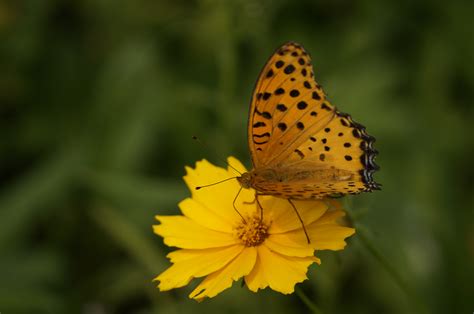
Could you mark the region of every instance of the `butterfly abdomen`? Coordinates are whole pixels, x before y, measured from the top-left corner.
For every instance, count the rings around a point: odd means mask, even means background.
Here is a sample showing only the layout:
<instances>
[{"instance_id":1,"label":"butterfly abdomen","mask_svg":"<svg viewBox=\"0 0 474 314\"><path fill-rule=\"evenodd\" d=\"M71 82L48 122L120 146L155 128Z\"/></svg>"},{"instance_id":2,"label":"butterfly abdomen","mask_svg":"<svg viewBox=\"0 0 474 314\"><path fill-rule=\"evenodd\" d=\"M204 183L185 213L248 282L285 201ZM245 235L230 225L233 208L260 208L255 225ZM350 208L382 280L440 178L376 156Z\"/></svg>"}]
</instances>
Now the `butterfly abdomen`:
<instances>
[{"instance_id":1,"label":"butterfly abdomen","mask_svg":"<svg viewBox=\"0 0 474 314\"><path fill-rule=\"evenodd\" d=\"M302 169L277 168L273 169L258 169L251 172L251 180L250 185L259 193L265 195L270 195L285 198L304 200L319 199L336 194L339 185L346 184L349 186L347 193L358 192L355 181L358 174L348 171L340 169Z\"/></svg>"}]
</instances>

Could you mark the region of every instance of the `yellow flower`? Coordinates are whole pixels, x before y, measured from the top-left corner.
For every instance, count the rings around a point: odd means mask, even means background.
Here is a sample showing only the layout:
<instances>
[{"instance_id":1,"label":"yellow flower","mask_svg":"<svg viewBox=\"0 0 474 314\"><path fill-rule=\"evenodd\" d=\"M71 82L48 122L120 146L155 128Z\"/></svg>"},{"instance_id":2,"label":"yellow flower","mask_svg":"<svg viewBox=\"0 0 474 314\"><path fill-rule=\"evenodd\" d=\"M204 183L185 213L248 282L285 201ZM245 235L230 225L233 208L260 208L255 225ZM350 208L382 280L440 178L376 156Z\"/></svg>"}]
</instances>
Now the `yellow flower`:
<instances>
[{"instance_id":1,"label":"yellow flower","mask_svg":"<svg viewBox=\"0 0 474 314\"><path fill-rule=\"evenodd\" d=\"M169 216L155 216L160 223L154 226L154 232L163 237L166 245L180 248L167 255L173 265L154 279L160 282L158 286L161 291L185 286L194 278L206 277L188 296L197 300L213 297L231 286L233 282L243 277L248 288L254 292L267 287L285 294L293 293L295 284L305 280L308 267L315 262L320 264L320 260L314 256L315 250L342 250L346 244L344 239L354 233L354 229L342 226L337 223L338 218L344 216L344 211L333 208L327 201L294 201L311 240L308 244L300 222L287 200L268 196L258 197L263 209L263 221L255 201L255 190L243 189L236 202L236 207L245 220L245 222L235 210L232 203L240 188L238 180L230 180L217 185L197 190L196 186L212 183L236 176L235 170L219 168L204 160L196 163L196 169L186 167L187 174L184 178L193 196L180 202L179 207L183 215ZM247 170L236 158L230 157L227 162L242 173Z\"/></svg>"}]
</instances>

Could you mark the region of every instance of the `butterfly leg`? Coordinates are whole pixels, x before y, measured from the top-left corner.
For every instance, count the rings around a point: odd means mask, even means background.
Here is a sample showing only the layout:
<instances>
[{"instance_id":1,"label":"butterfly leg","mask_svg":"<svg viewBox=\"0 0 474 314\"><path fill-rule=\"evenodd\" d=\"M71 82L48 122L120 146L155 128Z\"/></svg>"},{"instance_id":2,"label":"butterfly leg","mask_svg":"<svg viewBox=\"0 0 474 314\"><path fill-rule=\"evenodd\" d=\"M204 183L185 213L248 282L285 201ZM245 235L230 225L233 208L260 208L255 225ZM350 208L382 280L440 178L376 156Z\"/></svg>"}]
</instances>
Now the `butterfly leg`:
<instances>
[{"instance_id":1,"label":"butterfly leg","mask_svg":"<svg viewBox=\"0 0 474 314\"><path fill-rule=\"evenodd\" d=\"M261 204L258 199L258 196L264 194L260 194L256 193L255 196L254 200L250 202L244 202L244 204L248 204L251 205L257 203L258 206L260 210L260 222L264 221L263 220L263 208Z\"/></svg>"},{"instance_id":2,"label":"butterfly leg","mask_svg":"<svg viewBox=\"0 0 474 314\"><path fill-rule=\"evenodd\" d=\"M258 205L258 206L260 209L260 223L263 222L263 208L261 204L258 199L259 194L257 192L255 195L255 200Z\"/></svg>"},{"instance_id":3,"label":"butterfly leg","mask_svg":"<svg viewBox=\"0 0 474 314\"><path fill-rule=\"evenodd\" d=\"M290 203L294 210L301 224L305 235L308 243L309 244L311 243L310 240L309 236L306 229L303 221L296 207L292 201L290 200L292 199L288 199L289 204Z\"/></svg>"},{"instance_id":4,"label":"butterfly leg","mask_svg":"<svg viewBox=\"0 0 474 314\"><path fill-rule=\"evenodd\" d=\"M242 214L239 212L235 204L240 193L242 189L242 187L241 187L235 197L232 204L234 209L237 213L242 219L245 224L246 222L246 221Z\"/></svg>"}]
</instances>

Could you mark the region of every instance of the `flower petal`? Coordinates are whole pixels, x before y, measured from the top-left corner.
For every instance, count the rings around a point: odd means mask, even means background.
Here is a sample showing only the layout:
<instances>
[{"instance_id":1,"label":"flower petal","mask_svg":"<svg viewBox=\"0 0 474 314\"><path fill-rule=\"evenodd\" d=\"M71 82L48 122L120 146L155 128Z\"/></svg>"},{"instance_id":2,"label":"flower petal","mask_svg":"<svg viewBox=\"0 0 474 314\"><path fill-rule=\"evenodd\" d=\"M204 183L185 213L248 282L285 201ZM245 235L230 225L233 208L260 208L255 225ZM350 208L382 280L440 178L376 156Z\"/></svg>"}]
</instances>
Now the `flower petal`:
<instances>
[{"instance_id":1,"label":"flower petal","mask_svg":"<svg viewBox=\"0 0 474 314\"><path fill-rule=\"evenodd\" d=\"M339 218L345 216L345 212L341 210L334 210L334 209L327 212L318 220L308 227L308 233L310 237L315 239L315 249L320 250L326 249L329 250L342 250L346 245L345 239L355 233L355 229L353 228L342 226L338 223Z\"/></svg>"},{"instance_id":2,"label":"flower petal","mask_svg":"<svg viewBox=\"0 0 474 314\"><path fill-rule=\"evenodd\" d=\"M247 247L233 260L223 268L207 276L191 293L189 297L197 300L201 300L207 297L211 298L226 289L232 286L232 283L242 277L250 273L255 264L257 253L256 249L253 247Z\"/></svg>"},{"instance_id":3,"label":"flower petal","mask_svg":"<svg viewBox=\"0 0 474 314\"><path fill-rule=\"evenodd\" d=\"M235 174L235 170L231 168L234 168L241 173L243 173L247 172L247 170L245 166L236 158L232 156L231 156L227 158L227 161L229 165L228 167L228 171ZM231 165L232 167L230 167Z\"/></svg>"},{"instance_id":4,"label":"flower petal","mask_svg":"<svg viewBox=\"0 0 474 314\"><path fill-rule=\"evenodd\" d=\"M159 220L162 224L153 226L155 233L163 237L165 245L189 249L199 249L228 246L230 245L239 243L238 239L231 233L219 232L203 227L185 216L156 216L157 220Z\"/></svg>"},{"instance_id":5,"label":"flower petal","mask_svg":"<svg viewBox=\"0 0 474 314\"><path fill-rule=\"evenodd\" d=\"M217 248L197 250L189 250L187 249L179 250L169 253L168 256L173 263L174 264L154 279L161 282L158 286L161 291L165 291L175 288L181 287L188 284L193 278L205 276L222 268L244 250L244 245L235 245L225 248Z\"/></svg>"},{"instance_id":6,"label":"flower petal","mask_svg":"<svg viewBox=\"0 0 474 314\"><path fill-rule=\"evenodd\" d=\"M328 224L320 225L314 224L307 227L308 234L310 238L311 242L310 244L313 250L342 250L346 245L345 239L355 233L355 229L332 224L333 225ZM301 256L306 251L293 247L296 243L306 243L306 238L303 232L299 230L295 230L287 233L274 235L272 239L277 245L264 243L271 249L282 254L293 256Z\"/></svg>"},{"instance_id":7,"label":"flower petal","mask_svg":"<svg viewBox=\"0 0 474 314\"><path fill-rule=\"evenodd\" d=\"M265 197L262 203L262 207L264 208L264 216L268 216L272 223L268 233L272 234L281 233L297 229L301 229L302 227L301 223L294 209L291 205L288 200L274 197ZM292 200L304 224L309 225L318 219L326 212L327 208L326 203L318 200L312 201L296 201Z\"/></svg>"},{"instance_id":8,"label":"flower petal","mask_svg":"<svg viewBox=\"0 0 474 314\"><path fill-rule=\"evenodd\" d=\"M343 217L346 215L344 211L342 210L333 210L335 209L327 211L320 219L319 219L314 223L318 223L316 224L320 225L328 223L332 224L337 222L339 218Z\"/></svg>"},{"instance_id":9,"label":"flower petal","mask_svg":"<svg viewBox=\"0 0 474 314\"><path fill-rule=\"evenodd\" d=\"M308 227L308 233L310 238L313 243L314 240L314 248L317 250L342 250L346 245L345 238L349 237L355 233L355 229L341 226L335 224L333 225L328 224L320 225L314 224L316 225Z\"/></svg>"},{"instance_id":10,"label":"flower petal","mask_svg":"<svg viewBox=\"0 0 474 314\"><path fill-rule=\"evenodd\" d=\"M190 189L193 199L201 204L216 215L223 218L228 221L237 221L241 219L233 206L233 201L237 195L241 187L236 179L227 181L208 187L202 188L196 191L196 187L208 184L211 184L234 177L237 175L234 169L227 170L213 165L206 160L203 160L196 163L196 169L186 167L187 174L183 178ZM248 206L243 204L244 201L251 201L255 198L253 190L247 189L243 189L238 197L236 205L239 211L243 214ZM229 157L229 162L238 169L246 169L236 160ZM252 210L255 206L250 207Z\"/></svg>"},{"instance_id":11,"label":"flower petal","mask_svg":"<svg viewBox=\"0 0 474 314\"><path fill-rule=\"evenodd\" d=\"M291 257L285 256L272 252L265 246L257 246L258 254L254 269L245 278L246 284L250 290L255 292L268 286L272 289L280 292L284 294L288 294L294 292L294 285L307 279L306 275L308 267L315 262L319 263L319 259L315 257Z\"/></svg>"},{"instance_id":12,"label":"flower petal","mask_svg":"<svg viewBox=\"0 0 474 314\"><path fill-rule=\"evenodd\" d=\"M320 219L305 227L311 241L310 245L313 249L320 250L342 250L346 245L345 239L355 233L355 229L342 226L337 223L337 219L345 214L343 211L337 210L327 211ZM300 230L295 230L281 234L271 235L267 240L271 239L274 242L279 244L282 248L282 250L288 247L288 255L290 255L291 249L301 243L306 243L306 238L302 229ZM284 251L277 251L281 253Z\"/></svg>"},{"instance_id":13,"label":"flower petal","mask_svg":"<svg viewBox=\"0 0 474 314\"><path fill-rule=\"evenodd\" d=\"M283 255L289 256L306 257L314 255L314 247L307 243L306 238L302 229L293 231L296 233L299 231L302 235L302 237L298 237L297 241L286 233L271 235L267 238L263 244L273 251Z\"/></svg>"},{"instance_id":14,"label":"flower petal","mask_svg":"<svg viewBox=\"0 0 474 314\"><path fill-rule=\"evenodd\" d=\"M182 213L187 217L191 219L198 224L209 229L222 232L231 233L233 232L233 227L234 221L229 220L227 217L220 216L215 212L210 210L206 207L190 198L187 198L179 203L179 207Z\"/></svg>"}]
</instances>

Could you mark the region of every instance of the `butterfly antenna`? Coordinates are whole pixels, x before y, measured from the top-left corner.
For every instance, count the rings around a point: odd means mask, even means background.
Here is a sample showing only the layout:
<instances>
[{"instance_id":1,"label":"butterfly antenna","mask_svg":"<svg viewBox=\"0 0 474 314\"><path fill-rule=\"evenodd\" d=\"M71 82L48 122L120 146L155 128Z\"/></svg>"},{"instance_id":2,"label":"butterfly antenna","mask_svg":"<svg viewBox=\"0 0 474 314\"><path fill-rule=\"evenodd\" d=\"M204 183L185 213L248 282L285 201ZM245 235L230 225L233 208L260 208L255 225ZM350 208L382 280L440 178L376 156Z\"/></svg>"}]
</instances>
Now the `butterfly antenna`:
<instances>
[{"instance_id":1,"label":"butterfly antenna","mask_svg":"<svg viewBox=\"0 0 474 314\"><path fill-rule=\"evenodd\" d=\"M218 158L218 159L234 170L241 175L243 174L233 166L229 164L230 163L223 158L219 157ZM196 136L192 136L192 139L196 141L201 145L208 150L210 150L209 146L204 143ZM217 155L218 157L218 155L214 150L215 155Z\"/></svg>"},{"instance_id":2,"label":"butterfly antenna","mask_svg":"<svg viewBox=\"0 0 474 314\"><path fill-rule=\"evenodd\" d=\"M230 177L232 178L228 178L211 184L200 186L195 187L196 190L198 190L202 188L213 186L230 180L238 178L236 177Z\"/></svg>"}]
</instances>

